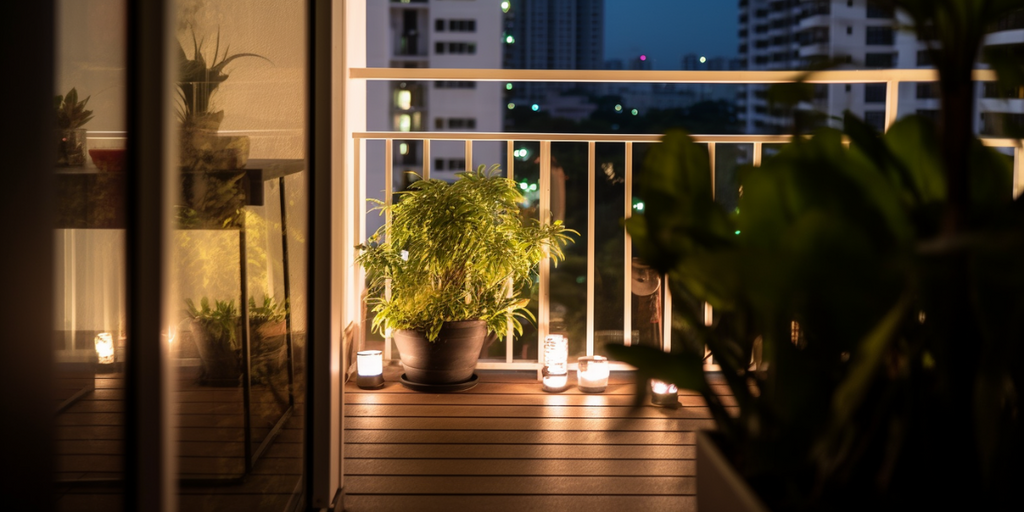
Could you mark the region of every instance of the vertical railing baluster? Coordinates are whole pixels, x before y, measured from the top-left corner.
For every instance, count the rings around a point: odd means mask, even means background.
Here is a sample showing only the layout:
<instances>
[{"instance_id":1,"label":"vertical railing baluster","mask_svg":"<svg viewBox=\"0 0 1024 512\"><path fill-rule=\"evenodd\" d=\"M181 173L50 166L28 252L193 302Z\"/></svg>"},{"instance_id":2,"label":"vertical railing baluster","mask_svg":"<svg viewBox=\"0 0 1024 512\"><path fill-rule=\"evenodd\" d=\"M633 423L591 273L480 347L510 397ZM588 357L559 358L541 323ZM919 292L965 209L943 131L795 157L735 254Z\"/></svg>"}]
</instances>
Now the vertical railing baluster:
<instances>
[{"instance_id":1,"label":"vertical railing baluster","mask_svg":"<svg viewBox=\"0 0 1024 512\"><path fill-rule=\"evenodd\" d=\"M514 349L513 345L514 337L514 328L511 319L507 322L505 343L506 347L505 359L506 363L512 363L514 358ZM506 154L507 176L509 180L515 181L514 170L514 140L508 140L506 143L507 156ZM511 276L508 280L508 291L507 296L512 298L513 292L513 284Z\"/></svg>"},{"instance_id":2,"label":"vertical railing baluster","mask_svg":"<svg viewBox=\"0 0 1024 512\"><path fill-rule=\"evenodd\" d=\"M550 306L549 302L550 284L550 261L546 256L540 263L539 295L538 300L538 335L537 344L538 362L544 364L544 356L541 345L544 339L550 331ZM542 140L540 144L540 165L539 190L540 194L539 215L540 222L546 225L551 222L550 197L551 163L551 140ZM545 248L545 257L548 253L547 247Z\"/></svg>"},{"instance_id":3,"label":"vertical railing baluster","mask_svg":"<svg viewBox=\"0 0 1024 512\"><path fill-rule=\"evenodd\" d=\"M392 204L393 188L393 157L392 153L393 149L393 139L385 139L385 181L384 192L385 214L385 237L390 244L391 233L392 217L390 209ZM384 360L390 360L392 357L392 337L389 329L385 335ZM390 301L391 297L391 282L389 278L385 284L385 300Z\"/></svg>"},{"instance_id":4,"label":"vertical railing baluster","mask_svg":"<svg viewBox=\"0 0 1024 512\"><path fill-rule=\"evenodd\" d=\"M586 356L594 355L595 317L595 235L596 187L596 144L593 140L588 145L588 211L586 237L587 235L587 268L586 281L587 285L586 312L586 332L587 337Z\"/></svg>"},{"instance_id":5,"label":"vertical railing baluster","mask_svg":"<svg viewBox=\"0 0 1024 512\"><path fill-rule=\"evenodd\" d=\"M430 180L430 175L431 164L430 147L431 143L430 139L424 139L422 142L423 147L422 156L422 178L425 180Z\"/></svg>"},{"instance_id":6,"label":"vertical railing baluster","mask_svg":"<svg viewBox=\"0 0 1024 512\"><path fill-rule=\"evenodd\" d=\"M365 148L365 139L358 139L353 145L353 157L354 181L353 186L356 196L356 200L352 206L354 207L353 218L355 224L352 231L355 235L356 240L352 240L349 247L354 247L366 240L366 172L361 161L361 156ZM354 296L350 296L351 304L356 305L357 313L353 317L358 319L359 326L356 343L358 348L365 349L367 331L365 308L366 286L366 278L365 271L361 265L354 265L353 273L357 285L352 287ZM352 257L358 256L358 251Z\"/></svg>"},{"instance_id":7,"label":"vertical railing baluster","mask_svg":"<svg viewBox=\"0 0 1024 512\"><path fill-rule=\"evenodd\" d=\"M623 341L625 346L632 346L632 293L631 286L632 264L632 253L631 238L627 230L623 227L624 239L624 276ZM633 143L630 141L625 143L625 195L624 218L629 219L632 214L632 177Z\"/></svg>"},{"instance_id":8,"label":"vertical railing baluster","mask_svg":"<svg viewBox=\"0 0 1024 512\"><path fill-rule=\"evenodd\" d=\"M899 82L895 81L888 81L886 84L886 94L885 117L884 131L887 132L890 127L895 121L898 115Z\"/></svg>"},{"instance_id":9,"label":"vertical railing baluster","mask_svg":"<svg viewBox=\"0 0 1024 512\"><path fill-rule=\"evenodd\" d=\"M468 138L465 142L465 171L471 171L475 169L472 162L473 154L473 140Z\"/></svg>"}]
</instances>

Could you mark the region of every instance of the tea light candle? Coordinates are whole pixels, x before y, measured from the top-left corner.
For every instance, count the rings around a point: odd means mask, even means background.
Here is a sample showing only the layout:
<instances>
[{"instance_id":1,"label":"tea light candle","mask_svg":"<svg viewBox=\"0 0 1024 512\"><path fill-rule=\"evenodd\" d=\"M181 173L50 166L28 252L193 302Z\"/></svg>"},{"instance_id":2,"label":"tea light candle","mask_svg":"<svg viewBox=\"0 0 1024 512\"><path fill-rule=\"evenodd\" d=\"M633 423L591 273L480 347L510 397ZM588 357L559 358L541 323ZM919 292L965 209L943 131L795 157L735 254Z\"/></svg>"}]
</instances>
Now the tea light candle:
<instances>
[{"instance_id":1,"label":"tea light candle","mask_svg":"<svg viewBox=\"0 0 1024 512\"><path fill-rule=\"evenodd\" d=\"M98 364L113 364L115 361L115 354L113 341L110 333L104 332L97 335L94 340L94 344L98 359Z\"/></svg>"},{"instance_id":2,"label":"tea light candle","mask_svg":"<svg viewBox=\"0 0 1024 512\"><path fill-rule=\"evenodd\" d=\"M652 395L651 400L653 404L663 406L671 406L678 405L678 390L676 385L656 379L651 379L650 384Z\"/></svg>"},{"instance_id":3,"label":"tea light candle","mask_svg":"<svg viewBox=\"0 0 1024 512\"><path fill-rule=\"evenodd\" d=\"M600 356L586 356L578 359L578 368L577 372L578 386L581 391L591 393L598 393L602 392L606 389L609 375L609 364L607 358Z\"/></svg>"},{"instance_id":4,"label":"tea light candle","mask_svg":"<svg viewBox=\"0 0 1024 512\"><path fill-rule=\"evenodd\" d=\"M357 387L364 389L378 389L384 385L383 372L382 351L378 350L366 350L357 352Z\"/></svg>"}]
</instances>

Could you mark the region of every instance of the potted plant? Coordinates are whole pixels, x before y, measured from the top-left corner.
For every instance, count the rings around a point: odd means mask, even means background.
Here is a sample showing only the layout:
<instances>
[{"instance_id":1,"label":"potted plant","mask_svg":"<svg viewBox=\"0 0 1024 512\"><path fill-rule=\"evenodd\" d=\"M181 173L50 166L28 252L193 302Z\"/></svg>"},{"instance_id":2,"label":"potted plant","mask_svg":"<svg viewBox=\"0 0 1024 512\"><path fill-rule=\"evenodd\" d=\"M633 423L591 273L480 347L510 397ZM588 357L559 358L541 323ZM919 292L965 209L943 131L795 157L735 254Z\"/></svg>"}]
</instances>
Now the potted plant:
<instances>
[{"instance_id":1,"label":"potted plant","mask_svg":"<svg viewBox=\"0 0 1024 512\"><path fill-rule=\"evenodd\" d=\"M224 68L236 59L250 57L269 60L255 53L243 53L229 54L226 46L224 53L220 54L220 34L218 30L212 59L208 61L203 54L204 41L196 39L196 34L192 32L193 51L192 58L188 58L182 45L178 44L178 55L180 66L178 83L179 103L178 117L181 124L181 161L186 170L226 170L244 167L248 157L249 141L247 136L220 135L218 131L224 118L224 110L212 110L211 100L218 87L228 79Z\"/></svg>"},{"instance_id":2,"label":"potted plant","mask_svg":"<svg viewBox=\"0 0 1024 512\"><path fill-rule=\"evenodd\" d=\"M730 479L748 484L766 507L775 510L851 510L938 509L952 502L986 510L1013 508L1024 455L1024 375L1018 362L1024 342L1024 200L1011 198L1011 160L984 145L971 134L973 97L971 71L987 25L1019 7L1019 3L943 0L890 2L904 8L917 27L930 27L939 39L929 51L939 71L943 107L937 126L917 116L904 117L881 136L858 120L847 116L845 130L820 129L809 139L796 139L760 167L741 170L739 208L727 212L713 200L707 151L681 132L668 133L645 161L647 180L637 188L646 210L627 222L636 254L668 276L673 298L673 347L686 346L671 356L643 347L608 347L609 353L638 367L638 378L656 377L702 393L715 420L717 442L702 447L722 454L739 476ZM713 390L715 381L702 371L705 345L710 350L739 409L731 412ZM989 55L1002 82L1014 77L1020 61ZM715 496L702 487L698 492L701 510L708 510ZM698 462L701 485L711 477L704 452ZM715 320L707 327L701 315L705 301L714 307Z\"/></svg>"},{"instance_id":3,"label":"potted plant","mask_svg":"<svg viewBox=\"0 0 1024 512\"><path fill-rule=\"evenodd\" d=\"M282 375L281 371L287 360L287 345L286 341L288 308L285 303L278 302L270 296L265 296L259 306L254 298L250 296L248 312L252 342L251 370L253 383L269 384L274 376Z\"/></svg>"},{"instance_id":4,"label":"potted plant","mask_svg":"<svg viewBox=\"0 0 1024 512\"><path fill-rule=\"evenodd\" d=\"M213 386L239 386L241 375L241 317L233 300L215 300L212 306L207 298L203 297L198 306L190 299L186 299L186 315L193 325L192 332L201 361L199 384ZM256 384L266 384L282 369L287 357L286 332L287 306L266 295L259 307L254 297L249 297L250 355L251 380Z\"/></svg>"},{"instance_id":5,"label":"potted plant","mask_svg":"<svg viewBox=\"0 0 1024 512\"><path fill-rule=\"evenodd\" d=\"M57 126L58 152L57 165L64 167L81 166L85 165L86 143L86 131L83 127L93 116L93 111L85 109L90 97L78 102L78 93L74 87L65 95L55 95L54 104Z\"/></svg>"},{"instance_id":6,"label":"potted plant","mask_svg":"<svg viewBox=\"0 0 1024 512\"><path fill-rule=\"evenodd\" d=\"M182 45L178 45L178 55L180 66L178 82L178 117L180 124L180 158L182 166L182 182L183 204L179 209L179 226L189 228L234 228L241 224L241 210L245 203L244 180L245 174L236 170L246 166L249 152L249 137L242 135L226 135L218 132L224 117L224 110L214 110L212 99L219 86L227 80L226 66L237 59L249 56L270 61L261 55L250 53L228 54L228 47L220 53L220 34L218 30L212 58L208 61L204 54L204 43L192 32L192 58L188 57Z\"/></svg>"},{"instance_id":7,"label":"potted plant","mask_svg":"<svg viewBox=\"0 0 1024 512\"><path fill-rule=\"evenodd\" d=\"M212 308L207 298L203 296L198 307L191 299L186 299L186 315L192 322L192 332L201 362L199 381L201 385L237 387L240 382L241 372L239 357L241 348L239 331L240 327L240 317L234 302L216 300Z\"/></svg>"},{"instance_id":8,"label":"potted plant","mask_svg":"<svg viewBox=\"0 0 1024 512\"><path fill-rule=\"evenodd\" d=\"M523 332L519 317L531 318L524 295L533 282L536 264L547 257L556 263L565 258L561 248L571 241L570 231L559 221L549 224L522 218L518 205L523 199L515 182L501 176L496 164L486 171L483 165L475 171L462 172L453 184L436 179L414 181L405 192L398 192L399 200L390 206L377 208L392 215L392 225L382 227L363 245L357 261L366 269L368 281L367 302L375 313L372 327L383 334L392 333L399 348L407 382L426 386L442 386L466 383L474 378L473 372L486 334L503 332L510 321L518 333Z\"/></svg>"}]
</instances>

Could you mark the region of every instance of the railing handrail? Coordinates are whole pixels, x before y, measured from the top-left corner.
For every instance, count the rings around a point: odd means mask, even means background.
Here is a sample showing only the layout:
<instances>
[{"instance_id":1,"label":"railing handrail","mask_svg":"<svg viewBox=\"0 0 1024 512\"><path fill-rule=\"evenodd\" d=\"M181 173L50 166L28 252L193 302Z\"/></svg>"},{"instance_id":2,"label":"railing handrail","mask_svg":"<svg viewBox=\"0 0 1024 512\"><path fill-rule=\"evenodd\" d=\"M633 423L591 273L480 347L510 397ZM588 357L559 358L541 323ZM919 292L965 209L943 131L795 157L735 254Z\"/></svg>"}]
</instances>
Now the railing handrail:
<instances>
[{"instance_id":1,"label":"railing handrail","mask_svg":"<svg viewBox=\"0 0 1024 512\"><path fill-rule=\"evenodd\" d=\"M619 143L630 142L659 143L664 134L615 134L569 133L505 132L456 132L452 131L434 132L419 131L415 132L390 131L353 132L352 137L357 140L438 140L477 141L558 142L615 142ZM691 134L690 136L696 143L721 143L748 144L752 143L783 144L792 140L792 135L786 134ZM979 138L984 145L992 147L1016 147L1021 145L1022 139L987 137Z\"/></svg>"},{"instance_id":2,"label":"railing handrail","mask_svg":"<svg viewBox=\"0 0 1024 512\"><path fill-rule=\"evenodd\" d=\"M680 83L757 84L790 83L802 80L808 83L833 84L904 82L927 82L939 80L936 69L875 69L804 71L766 71L732 70L710 71L626 70L548 70L453 68L349 68L349 79L398 81L396 80L435 80L535 82ZM992 69L975 69L971 75L974 81L994 81L997 77Z\"/></svg>"}]
</instances>

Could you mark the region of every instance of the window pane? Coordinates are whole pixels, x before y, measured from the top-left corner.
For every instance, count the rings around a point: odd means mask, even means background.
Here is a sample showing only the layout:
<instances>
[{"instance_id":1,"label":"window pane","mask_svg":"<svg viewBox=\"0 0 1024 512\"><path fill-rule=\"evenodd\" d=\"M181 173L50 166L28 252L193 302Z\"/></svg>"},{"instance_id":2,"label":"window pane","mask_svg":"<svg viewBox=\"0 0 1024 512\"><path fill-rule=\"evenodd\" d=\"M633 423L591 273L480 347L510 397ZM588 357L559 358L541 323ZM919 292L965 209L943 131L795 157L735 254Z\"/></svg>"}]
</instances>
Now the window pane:
<instances>
[{"instance_id":1,"label":"window pane","mask_svg":"<svg viewBox=\"0 0 1024 512\"><path fill-rule=\"evenodd\" d=\"M180 127L181 186L173 237L180 317L171 353L177 369L178 405L178 457L181 510L219 509L227 502L244 509L284 510L303 477L303 417L306 339L307 183L305 144L307 72L306 2L301 0L210 2L178 1L177 42L194 73L186 65L176 82L181 100L176 104Z\"/></svg>"},{"instance_id":2,"label":"window pane","mask_svg":"<svg viewBox=\"0 0 1024 512\"><path fill-rule=\"evenodd\" d=\"M54 406L56 413L56 473L58 509L94 511L121 510L124 496L125 392L124 368L126 351L132 342L126 339L125 174L136 170L125 168L126 119L125 62L126 35L124 2L63 0L56 2L56 43L55 96L59 97L56 174L58 222L54 235L55 263L54 345L56 366Z\"/></svg>"}]
</instances>

